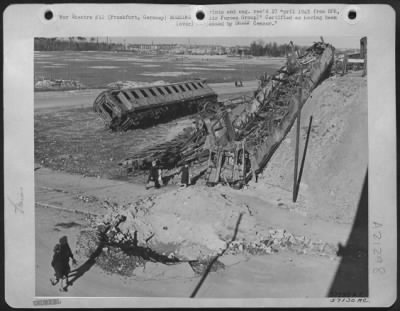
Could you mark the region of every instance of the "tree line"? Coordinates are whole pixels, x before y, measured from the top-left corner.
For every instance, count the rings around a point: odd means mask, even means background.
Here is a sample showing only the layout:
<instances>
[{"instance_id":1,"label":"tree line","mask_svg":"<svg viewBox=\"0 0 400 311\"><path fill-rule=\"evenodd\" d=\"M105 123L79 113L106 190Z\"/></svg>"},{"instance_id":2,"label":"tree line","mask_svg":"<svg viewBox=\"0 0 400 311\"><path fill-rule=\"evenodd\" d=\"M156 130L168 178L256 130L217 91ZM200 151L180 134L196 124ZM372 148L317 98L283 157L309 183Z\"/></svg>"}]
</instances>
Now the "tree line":
<instances>
[{"instance_id":1,"label":"tree line","mask_svg":"<svg viewBox=\"0 0 400 311\"><path fill-rule=\"evenodd\" d=\"M120 50L124 50L125 48L124 44L120 43L105 42L103 41L99 42L98 38L94 37L89 38L79 37L69 37L64 39L39 37L34 39L34 51L60 51L64 50L87 51L101 51ZM279 45L275 42L264 43L261 39L258 41L254 41L250 44L249 55L259 56L284 57L290 49L290 44L281 44ZM295 45L296 49L302 52L304 48L299 46Z\"/></svg>"},{"instance_id":2,"label":"tree line","mask_svg":"<svg viewBox=\"0 0 400 311\"><path fill-rule=\"evenodd\" d=\"M275 42L270 42L265 44L264 42L260 40L261 41L253 41L250 45L250 54L254 56L260 56L281 57L285 57L290 50L290 44L281 44L279 45ZM305 48L297 45L294 45L295 49L301 51L299 52L303 52L304 49Z\"/></svg>"},{"instance_id":3,"label":"tree line","mask_svg":"<svg viewBox=\"0 0 400 311\"><path fill-rule=\"evenodd\" d=\"M70 37L67 39L49 38L39 37L34 39L34 51L56 51L60 50L97 51L97 50L104 51L108 51L118 49L123 49L124 45L121 43L99 42L98 38L93 37L89 38L81 37Z\"/></svg>"}]
</instances>

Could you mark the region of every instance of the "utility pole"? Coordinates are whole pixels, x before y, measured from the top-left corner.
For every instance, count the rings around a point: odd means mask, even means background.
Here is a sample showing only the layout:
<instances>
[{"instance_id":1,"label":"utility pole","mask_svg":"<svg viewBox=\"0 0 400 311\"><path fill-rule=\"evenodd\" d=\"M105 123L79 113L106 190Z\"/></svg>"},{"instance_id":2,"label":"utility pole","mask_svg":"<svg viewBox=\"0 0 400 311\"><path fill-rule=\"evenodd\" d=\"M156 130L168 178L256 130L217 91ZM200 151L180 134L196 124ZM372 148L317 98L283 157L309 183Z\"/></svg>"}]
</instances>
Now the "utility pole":
<instances>
[{"instance_id":1,"label":"utility pole","mask_svg":"<svg viewBox=\"0 0 400 311\"><path fill-rule=\"evenodd\" d=\"M294 172L293 193L293 202L296 202L297 198L297 182L298 164L299 150L300 130L301 109L302 94L303 78L303 72L302 68L300 68L301 72L300 84L298 101L297 104L297 118L296 137L295 158Z\"/></svg>"},{"instance_id":2,"label":"utility pole","mask_svg":"<svg viewBox=\"0 0 400 311\"><path fill-rule=\"evenodd\" d=\"M299 173L296 187L295 200L297 200L297 196L299 191L300 184L303 172L306 155L307 150L308 146L309 139L312 125L312 121L313 117L311 116L310 115L309 123L306 140L304 148L302 160Z\"/></svg>"},{"instance_id":3,"label":"utility pole","mask_svg":"<svg viewBox=\"0 0 400 311\"><path fill-rule=\"evenodd\" d=\"M298 172L299 145L300 139L300 126L301 120L302 98L302 89L304 81L303 73L303 69L301 66L301 73L298 104L297 111L297 120L296 135L295 160L294 171L293 194L293 202L296 202L297 200L300 184L303 172L305 161L310 135L312 124L312 116L310 116L309 124L307 132L306 140L305 144L299 173Z\"/></svg>"}]
</instances>

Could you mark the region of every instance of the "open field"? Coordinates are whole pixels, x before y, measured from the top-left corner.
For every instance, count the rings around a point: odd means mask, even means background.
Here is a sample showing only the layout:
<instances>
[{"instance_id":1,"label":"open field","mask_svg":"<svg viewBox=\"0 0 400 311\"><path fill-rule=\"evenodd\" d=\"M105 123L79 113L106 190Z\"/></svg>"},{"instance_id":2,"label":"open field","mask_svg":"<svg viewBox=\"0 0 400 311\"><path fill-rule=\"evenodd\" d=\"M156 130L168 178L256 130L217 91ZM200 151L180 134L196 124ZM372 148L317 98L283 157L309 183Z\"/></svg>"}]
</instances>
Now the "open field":
<instances>
[{"instance_id":1,"label":"open field","mask_svg":"<svg viewBox=\"0 0 400 311\"><path fill-rule=\"evenodd\" d=\"M281 58L272 58L262 57L247 59L242 59L237 57L217 56L192 56L188 55L170 56L140 56L127 52L89 52L67 51L55 52L35 52L35 81L41 77L48 79L67 79L78 80L89 88L103 88L110 83L121 80L149 82L156 80L162 80L170 82L177 82L183 79L206 78L209 83L231 82L240 79L244 81L254 80L264 72L271 73L283 65L285 60Z\"/></svg>"}]
</instances>

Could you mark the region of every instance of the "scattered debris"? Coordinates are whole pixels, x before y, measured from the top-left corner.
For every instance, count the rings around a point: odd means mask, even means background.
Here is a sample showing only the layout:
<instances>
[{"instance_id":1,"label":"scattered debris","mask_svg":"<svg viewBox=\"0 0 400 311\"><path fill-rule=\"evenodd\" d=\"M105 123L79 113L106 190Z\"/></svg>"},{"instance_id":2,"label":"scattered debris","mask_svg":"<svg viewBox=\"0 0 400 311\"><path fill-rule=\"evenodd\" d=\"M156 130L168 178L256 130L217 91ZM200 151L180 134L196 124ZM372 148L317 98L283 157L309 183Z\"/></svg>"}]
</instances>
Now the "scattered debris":
<instances>
[{"instance_id":1,"label":"scattered debris","mask_svg":"<svg viewBox=\"0 0 400 311\"><path fill-rule=\"evenodd\" d=\"M78 223L71 221L73 222L63 223L58 223L54 226L59 227L60 227L68 229L74 227L81 227L82 225Z\"/></svg>"},{"instance_id":2,"label":"scattered debris","mask_svg":"<svg viewBox=\"0 0 400 311\"><path fill-rule=\"evenodd\" d=\"M77 199L78 199L84 202L85 203L93 203L98 201L98 198L94 196L83 195L79 195L78 197L77 195Z\"/></svg>"},{"instance_id":3,"label":"scattered debris","mask_svg":"<svg viewBox=\"0 0 400 311\"><path fill-rule=\"evenodd\" d=\"M247 253L253 255L261 255L272 254L280 251L287 250L294 251L299 254L305 254L307 253L315 255L330 257L336 257L337 249L335 245L318 240L314 241L304 236L296 236L289 232L283 229L269 229L269 235L260 237L253 241L233 241L228 249L227 254L232 254Z\"/></svg>"},{"instance_id":4,"label":"scattered debris","mask_svg":"<svg viewBox=\"0 0 400 311\"><path fill-rule=\"evenodd\" d=\"M107 84L106 88L107 87L109 89L127 89L140 87L145 86L155 86L169 84L168 82L161 80L160 81L156 81L149 83L149 82L129 81L118 81Z\"/></svg>"},{"instance_id":5,"label":"scattered debris","mask_svg":"<svg viewBox=\"0 0 400 311\"><path fill-rule=\"evenodd\" d=\"M193 270L197 275L203 275L213 259L214 258L207 258L206 260L198 261L190 261L189 263ZM217 272L217 271L225 269L225 265L220 261L216 260L212 265L209 272Z\"/></svg>"},{"instance_id":6,"label":"scattered debris","mask_svg":"<svg viewBox=\"0 0 400 311\"><path fill-rule=\"evenodd\" d=\"M58 79L54 80L44 79L36 82L35 81L34 90L37 91L56 91L75 90L84 89L87 87L84 85L80 82L76 80L68 80Z\"/></svg>"}]
</instances>

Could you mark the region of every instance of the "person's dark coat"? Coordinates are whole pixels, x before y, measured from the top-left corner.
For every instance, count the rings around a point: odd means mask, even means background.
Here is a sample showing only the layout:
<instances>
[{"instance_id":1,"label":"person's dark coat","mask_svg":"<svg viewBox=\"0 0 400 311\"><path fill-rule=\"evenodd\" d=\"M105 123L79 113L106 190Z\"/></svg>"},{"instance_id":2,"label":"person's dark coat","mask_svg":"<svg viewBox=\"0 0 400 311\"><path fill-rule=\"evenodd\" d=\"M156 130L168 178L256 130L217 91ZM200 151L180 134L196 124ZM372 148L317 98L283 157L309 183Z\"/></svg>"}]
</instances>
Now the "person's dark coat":
<instances>
[{"instance_id":1,"label":"person's dark coat","mask_svg":"<svg viewBox=\"0 0 400 311\"><path fill-rule=\"evenodd\" d=\"M159 168L156 166L151 166L148 179L148 182L154 182L156 187L160 187L159 180Z\"/></svg>"},{"instance_id":2,"label":"person's dark coat","mask_svg":"<svg viewBox=\"0 0 400 311\"><path fill-rule=\"evenodd\" d=\"M183 184L187 186L189 185L189 168L188 166L184 166L183 168L182 166L181 175L181 184Z\"/></svg>"},{"instance_id":3,"label":"person's dark coat","mask_svg":"<svg viewBox=\"0 0 400 311\"><path fill-rule=\"evenodd\" d=\"M62 278L66 276L70 273L70 270L69 259L74 257L71 250L68 244L67 243L65 244L57 244L54 249L54 252L51 264L55 271L55 275L57 279L58 279Z\"/></svg>"}]
</instances>

